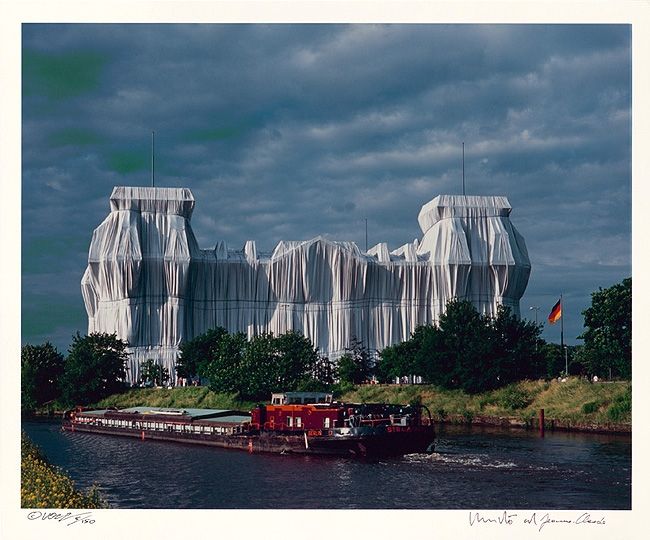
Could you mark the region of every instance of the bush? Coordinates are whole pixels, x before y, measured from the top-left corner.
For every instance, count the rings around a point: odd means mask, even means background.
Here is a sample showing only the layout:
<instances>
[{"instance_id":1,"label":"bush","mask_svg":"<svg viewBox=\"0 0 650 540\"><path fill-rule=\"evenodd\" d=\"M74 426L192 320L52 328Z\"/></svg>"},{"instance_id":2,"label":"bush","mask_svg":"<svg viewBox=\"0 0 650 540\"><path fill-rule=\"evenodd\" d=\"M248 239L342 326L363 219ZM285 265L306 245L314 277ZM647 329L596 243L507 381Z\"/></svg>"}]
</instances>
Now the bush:
<instances>
[{"instance_id":1,"label":"bush","mask_svg":"<svg viewBox=\"0 0 650 540\"><path fill-rule=\"evenodd\" d=\"M610 406L607 411L607 417L612 421L616 422L626 420L631 416L632 404L631 387L629 387L625 393L616 397Z\"/></svg>"},{"instance_id":2,"label":"bush","mask_svg":"<svg viewBox=\"0 0 650 540\"><path fill-rule=\"evenodd\" d=\"M531 403L531 399L526 392L512 387L506 389L501 395L498 402L501 407L512 410L522 409L526 407Z\"/></svg>"},{"instance_id":3,"label":"bush","mask_svg":"<svg viewBox=\"0 0 650 540\"><path fill-rule=\"evenodd\" d=\"M496 401L494 397L492 392L489 392L489 393L480 397L478 401L478 406L480 410L482 410L487 406L496 404Z\"/></svg>"},{"instance_id":4,"label":"bush","mask_svg":"<svg viewBox=\"0 0 650 540\"><path fill-rule=\"evenodd\" d=\"M355 391L355 385L349 382L341 381L331 386L333 395L337 398L347 393Z\"/></svg>"},{"instance_id":5,"label":"bush","mask_svg":"<svg viewBox=\"0 0 650 540\"><path fill-rule=\"evenodd\" d=\"M600 403L597 401L593 401L583 404L582 408L582 412L585 414L590 414L595 413L599 409Z\"/></svg>"}]
</instances>

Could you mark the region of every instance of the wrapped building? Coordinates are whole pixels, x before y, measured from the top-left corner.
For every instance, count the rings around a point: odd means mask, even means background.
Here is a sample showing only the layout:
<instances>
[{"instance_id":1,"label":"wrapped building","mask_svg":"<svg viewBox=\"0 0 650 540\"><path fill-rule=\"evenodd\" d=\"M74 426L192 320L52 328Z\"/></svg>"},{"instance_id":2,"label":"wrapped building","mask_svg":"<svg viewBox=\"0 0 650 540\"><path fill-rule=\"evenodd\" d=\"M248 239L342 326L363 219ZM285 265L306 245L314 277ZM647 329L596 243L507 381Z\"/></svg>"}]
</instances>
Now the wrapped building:
<instances>
[{"instance_id":1,"label":"wrapped building","mask_svg":"<svg viewBox=\"0 0 650 540\"><path fill-rule=\"evenodd\" d=\"M173 379L179 344L217 326L250 336L268 331L278 335L291 330L301 331L324 354L337 358L355 337L373 352L409 338L417 326L435 323L451 298L469 299L480 312L494 314L501 303L519 315L519 301L525 291L531 268L524 240L509 220L511 206L505 197L440 195L422 207L418 219L423 236L392 251L382 242L363 253L355 243L333 241L320 237L305 241L280 241L272 252L259 252L254 241L247 241L242 249L231 249L221 240L211 249L199 248L190 224L195 201L189 188L115 187L110 199L110 213L93 233L87 267L80 285L89 319L88 332L111 332L129 343L129 378L133 383L139 379L139 364L150 357L164 363Z\"/></svg>"}]
</instances>

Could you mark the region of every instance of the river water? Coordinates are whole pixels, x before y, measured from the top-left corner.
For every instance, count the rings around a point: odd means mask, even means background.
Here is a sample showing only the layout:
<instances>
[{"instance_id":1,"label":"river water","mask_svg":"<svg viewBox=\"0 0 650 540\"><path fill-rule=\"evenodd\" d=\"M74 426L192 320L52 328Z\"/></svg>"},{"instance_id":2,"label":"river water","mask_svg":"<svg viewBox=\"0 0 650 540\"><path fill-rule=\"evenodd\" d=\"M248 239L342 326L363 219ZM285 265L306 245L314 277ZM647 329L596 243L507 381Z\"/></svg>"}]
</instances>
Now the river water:
<instances>
[{"instance_id":1,"label":"river water","mask_svg":"<svg viewBox=\"0 0 650 540\"><path fill-rule=\"evenodd\" d=\"M249 454L245 452L167 442L148 441L116 436L62 432L57 422L23 422L23 428L34 442L40 446L51 462L65 469L81 489L97 483L112 508L299 509L462 509L485 508L534 509L631 509L631 437L625 436L548 432L544 438L532 431L454 426L439 426L435 454L420 454L371 462L307 456Z\"/></svg>"}]
</instances>

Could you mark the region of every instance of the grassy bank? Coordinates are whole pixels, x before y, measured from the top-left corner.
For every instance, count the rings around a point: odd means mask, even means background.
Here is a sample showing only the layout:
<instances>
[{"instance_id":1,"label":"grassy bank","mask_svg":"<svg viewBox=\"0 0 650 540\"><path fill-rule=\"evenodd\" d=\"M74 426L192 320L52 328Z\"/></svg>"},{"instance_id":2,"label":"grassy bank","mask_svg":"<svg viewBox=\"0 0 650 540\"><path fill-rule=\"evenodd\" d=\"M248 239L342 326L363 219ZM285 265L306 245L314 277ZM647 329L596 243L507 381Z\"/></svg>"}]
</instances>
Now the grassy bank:
<instances>
[{"instance_id":1,"label":"grassy bank","mask_svg":"<svg viewBox=\"0 0 650 540\"><path fill-rule=\"evenodd\" d=\"M565 382L524 381L482 394L468 395L461 391L442 390L428 385L409 386L389 385L371 385L361 386L345 395L345 400L407 403L420 396L423 404L427 406L437 421L481 421L491 417L510 419L528 426L537 418L540 409L544 408L546 421L560 427L609 427L613 424L631 425L631 383L592 383L578 378L572 378Z\"/></svg>"},{"instance_id":2,"label":"grassy bank","mask_svg":"<svg viewBox=\"0 0 650 540\"><path fill-rule=\"evenodd\" d=\"M430 385L366 385L355 387L340 397L343 401L364 402L381 402L406 404L419 398L428 407L436 421L454 422L499 423L534 426L539 410L544 409L547 423L556 427L572 429L597 429L626 431L631 424L631 383L592 383L576 378L572 378L565 382L524 381L482 394L470 395L460 391L443 390ZM96 404L99 408L113 406L120 408L139 406L233 409L248 410L254 406L254 402L239 402L234 395L212 393L207 387L186 387L182 388L134 389L122 394L112 396Z\"/></svg>"},{"instance_id":3,"label":"grassy bank","mask_svg":"<svg viewBox=\"0 0 650 540\"><path fill-rule=\"evenodd\" d=\"M72 480L58 468L49 464L36 445L23 433L21 439L21 507L26 508L106 508L107 504L102 500L97 489L93 487L86 493L77 490Z\"/></svg>"}]
</instances>

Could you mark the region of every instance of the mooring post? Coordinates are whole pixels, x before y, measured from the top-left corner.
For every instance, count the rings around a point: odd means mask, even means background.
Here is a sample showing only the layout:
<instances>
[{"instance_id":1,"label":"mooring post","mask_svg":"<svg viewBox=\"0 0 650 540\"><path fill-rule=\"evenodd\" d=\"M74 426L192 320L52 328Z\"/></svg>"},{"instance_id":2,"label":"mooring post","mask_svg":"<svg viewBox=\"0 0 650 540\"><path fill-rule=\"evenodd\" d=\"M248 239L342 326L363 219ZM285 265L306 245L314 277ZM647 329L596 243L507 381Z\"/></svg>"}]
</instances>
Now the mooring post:
<instances>
[{"instance_id":1,"label":"mooring post","mask_svg":"<svg viewBox=\"0 0 650 540\"><path fill-rule=\"evenodd\" d=\"M539 410L539 428L540 436L543 438L545 433L544 428L544 410L543 408Z\"/></svg>"}]
</instances>

